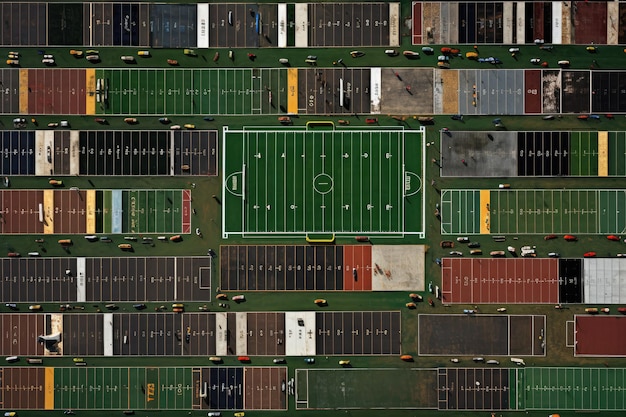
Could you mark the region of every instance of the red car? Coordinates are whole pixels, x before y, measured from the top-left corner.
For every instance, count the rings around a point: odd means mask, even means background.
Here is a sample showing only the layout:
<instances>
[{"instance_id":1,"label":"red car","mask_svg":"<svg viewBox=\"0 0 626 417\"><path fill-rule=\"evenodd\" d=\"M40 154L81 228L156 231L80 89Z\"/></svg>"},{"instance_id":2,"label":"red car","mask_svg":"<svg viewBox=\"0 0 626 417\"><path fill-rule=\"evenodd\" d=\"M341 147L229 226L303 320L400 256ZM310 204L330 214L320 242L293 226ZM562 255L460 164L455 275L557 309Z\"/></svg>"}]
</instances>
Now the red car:
<instances>
[{"instance_id":1,"label":"red car","mask_svg":"<svg viewBox=\"0 0 626 417\"><path fill-rule=\"evenodd\" d=\"M589 258L594 257L596 256L596 252L587 252L583 255L585 258Z\"/></svg>"},{"instance_id":2,"label":"red car","mask_svg":"<svg viewBox=\"0 0 626 417\"><path fill-rule=\"evenodd\" d=\"M238 359L241 362L250 362L250 357L246 356L239 356Z\"/></svg>"},{"instance_id":3,"label":"red car","mask_svg":"<svg viewBox=\"0 0 626 417\"><path fill-rule=\"evenodd\" d=\"M573 235L565 235L564 238L567 241L577 241L577 237Z\"/></svg>"},{"instance_id":4,"label":"red car","mask_svg":"<svg viewBox=\"0 0 626 417\"><path fill-rule=\"evenodd\" d=\"M376 118L366 118L365 122L367 123L365 124L374 124L378 123L378 119Z\"/></svg>"},{"instance_id":5,"label":"red car","mask_svg":"<svg viewBox=\"0 0 626 417\"><path fill-rule=\"evenodd\" d=\"M557 235L553 234L548 235L544 236L544 240L549 240L557 238Z\"/></svg>"},{"instance_id":6,"label":"red car","mask_svg":"<svg viewBox=\"0 0 626 417\"><path fill-rule=\"evenodd\" d=\"M619 242L620 241L620 237L615 235L608 235L607 238L608 240L615 241Z\"/></svg>"}]
</instances>

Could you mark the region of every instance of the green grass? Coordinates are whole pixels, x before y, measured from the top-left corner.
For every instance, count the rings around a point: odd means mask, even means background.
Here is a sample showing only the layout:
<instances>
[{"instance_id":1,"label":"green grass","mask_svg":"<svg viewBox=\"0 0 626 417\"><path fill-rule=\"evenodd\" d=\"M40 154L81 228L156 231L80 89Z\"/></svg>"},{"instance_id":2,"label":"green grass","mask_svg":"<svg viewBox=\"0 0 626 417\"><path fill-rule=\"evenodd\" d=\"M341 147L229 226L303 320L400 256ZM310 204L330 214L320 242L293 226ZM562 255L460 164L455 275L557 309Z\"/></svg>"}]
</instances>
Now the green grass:
<instances>
[{"instance_id":1,"label":"green grass","mask_svg":"<svg viewBox=\"0 0 626 417\"><path fill-rule=\"evenodd\" d=\"M415 233L421 230L403 230L405 206L403 168L416 174L414 181L422 179L418 145L411 146L411 158L405 152L405 143L421 143L419 136L399 131L360 131L338 130L331 133L326 131L253 131L247 132L229 132L225 140L226 164L224 176L229 179L225 185L227 191L224 195L226 234L235 233L268 235L272 233L285 234L327 233L348 234L383 234ZM413 208L410 217L418 217L420 211ZM417 183L407 193L421 189ZM241 197L245 186L245 200Z\"/></svg>"}]
</instances>

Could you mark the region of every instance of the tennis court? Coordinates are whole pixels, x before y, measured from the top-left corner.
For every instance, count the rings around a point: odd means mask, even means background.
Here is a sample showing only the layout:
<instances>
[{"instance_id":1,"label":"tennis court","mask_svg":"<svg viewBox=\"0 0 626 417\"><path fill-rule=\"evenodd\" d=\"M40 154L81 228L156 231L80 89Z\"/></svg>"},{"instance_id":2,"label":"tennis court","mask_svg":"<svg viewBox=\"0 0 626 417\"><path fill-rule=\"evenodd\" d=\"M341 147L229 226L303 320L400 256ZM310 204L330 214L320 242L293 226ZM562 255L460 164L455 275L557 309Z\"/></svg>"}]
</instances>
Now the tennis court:
<instances>
[{"instance_id":1,"label":"tennis court","mask_svg":"<svg viewBox=\"0 0 626 417\"><path fill-rule=\"evenodd\" d=\"M441 190L441 234L538 234L565 233L590 234L621 234L626 232L626 219L623 215L626 211L626 190L621 189L607 190L576 189L562 190L530 189L511 190L507 188L496 190Z\"/></svg>"},{"instance_id":2,"label":"tennis court","mask_svg":"<svg viewBox=\"0 0 626 417\"><path fill-rule=\"evenodd\" d=\"M260 69L256 68L236 69L169 69L96 69L96 78L106 80L108 99L96 112L107 114L121 114L125 115L148 114L161 115L165 114L178 115L208 114L217 115L274 114L282 113L287 106L287 69Z\"/></svg>"},{"instance_id":3,"label":"tennis court","mask_svg":"<svg viewBox=\"0 0 626 417\"><path fill-rule=\"evenodd\" d=\"M229 130L225 127L223 139L224 152L225 180L223 184L222 227L224 239L232 234L245 236L334 234L339 235L424 235L424 216L422 179L424 166L423 137L425 130L380 129L335 129L319 130L311 127L274 130L259 129ZM405 216L406 203L412 203L410 216Z\"/></svg>"}]
</instances>

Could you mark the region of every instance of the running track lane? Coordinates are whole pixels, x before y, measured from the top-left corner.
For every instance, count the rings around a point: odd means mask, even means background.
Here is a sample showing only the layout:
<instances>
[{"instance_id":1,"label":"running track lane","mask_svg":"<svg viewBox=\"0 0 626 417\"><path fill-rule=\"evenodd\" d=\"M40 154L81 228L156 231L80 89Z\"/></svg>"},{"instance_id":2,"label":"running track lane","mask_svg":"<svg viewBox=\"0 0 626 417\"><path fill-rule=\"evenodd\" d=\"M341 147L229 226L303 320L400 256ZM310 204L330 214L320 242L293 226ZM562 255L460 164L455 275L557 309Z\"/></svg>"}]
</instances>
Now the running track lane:
<instances>
[{"instance_id":1,"label":"running track lane","mask_svg":"<svg viewBox=\"0 0 626 417\"><path fill-rule=\"evenodd\" d=\"M344 270L343 277L344 287L344 291L372 291L372 248L368 245L347 245L343 247ZM357 274L356 280L353 274L353 268L356 268Z\"/></svg>"},{"instance_id":2,"label":"running track lane","mask_svg":"<svg viewBox=\"0 0 626 417\"><path fill-rule=\"evenodd\" d=\"M182 218L182 233L187 234L191 233L191 205L192 199L191 194L191 190L185 189L183 191Z\"/></svg>"},{"instance_id":3,"label":"running track lane","mask_svg":"<svg viewBox=\"0 0 626 417\"><path fill-rule=\"evenodd\" d=\"M540 258L487 259L483 258L466 259L460 258L444 258L442 265L442 293L443 301L447 303L482 304L498 304L527 303L533 304L550 303L557 304L559 300L559 290L558 259Z\"/></svg>"},{"instance_id":4,"label":"running track lane","mask_svg":"<svg viewBox=\"0 0 626 417\"><path fill-rule=\"evenodd\" d=\"M66 114L86 114L86 71L83 69L30 69L28 72L28 109L30 114L53 114L57 115Z\"/></svg>"},{"instance_id":5,"label":"running track lane","mask_svg":"<svg viewBox=\"0 0 626 417\"><path fill-rule=\"evenodd\" d=\"M417 45L422 44L422 1L414 1L412 7L412 44Z\"/></svg>"}]
</instances>

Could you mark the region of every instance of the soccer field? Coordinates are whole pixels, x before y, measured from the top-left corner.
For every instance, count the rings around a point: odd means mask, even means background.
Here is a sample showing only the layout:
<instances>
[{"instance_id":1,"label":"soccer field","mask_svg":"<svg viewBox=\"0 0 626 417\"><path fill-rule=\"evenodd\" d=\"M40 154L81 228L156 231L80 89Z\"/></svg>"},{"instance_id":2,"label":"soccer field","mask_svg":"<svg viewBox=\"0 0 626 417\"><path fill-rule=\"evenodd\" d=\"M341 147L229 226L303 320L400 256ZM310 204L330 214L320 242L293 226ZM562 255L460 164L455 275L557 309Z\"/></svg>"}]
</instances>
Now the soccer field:
<instances>
[{"instance_id":1,"label":"soccer field","mask_svg":"<svg viewBox=\"0 0 626 417\"><path fill-rule=\"evenodd\" d=\"M424 230L423 201L422 194L424 130L337 129L327 130L289 128L281 130L248 129L233 131L224 128L224 152L225 180L223 184L223 235L226 239L229 234L252 235L305 235L318 234L355 235L392 235L415 234L423 236ZM411 215L407 217L406 204L408 199L412 200Z\"/></svg>"}]
</instances>

